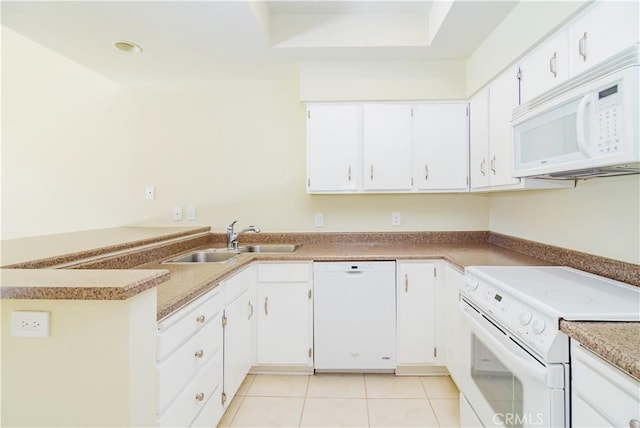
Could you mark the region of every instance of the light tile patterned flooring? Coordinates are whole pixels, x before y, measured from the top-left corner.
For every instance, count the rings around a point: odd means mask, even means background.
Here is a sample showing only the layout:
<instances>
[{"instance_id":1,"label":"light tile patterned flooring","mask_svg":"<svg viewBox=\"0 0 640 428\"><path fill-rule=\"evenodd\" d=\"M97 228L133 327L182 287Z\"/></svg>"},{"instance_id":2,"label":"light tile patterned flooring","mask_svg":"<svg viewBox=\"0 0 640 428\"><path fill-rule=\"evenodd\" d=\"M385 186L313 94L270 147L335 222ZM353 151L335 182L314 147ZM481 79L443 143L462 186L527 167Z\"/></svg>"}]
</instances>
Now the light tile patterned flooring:
<instances>
[{"instance_id":1,"label":"light tile patterned flooring","mask_svg":"<svg viewBox=\"0 0 640 428\"><path fill-rule=\"evenodd\" d=\"M415 377L375 374L317 374L312 376L300 375L248 375L220 423L219 427L421 427L459 427L458 405L459 392L448 376Z\"/></svg>"}]
</instances>

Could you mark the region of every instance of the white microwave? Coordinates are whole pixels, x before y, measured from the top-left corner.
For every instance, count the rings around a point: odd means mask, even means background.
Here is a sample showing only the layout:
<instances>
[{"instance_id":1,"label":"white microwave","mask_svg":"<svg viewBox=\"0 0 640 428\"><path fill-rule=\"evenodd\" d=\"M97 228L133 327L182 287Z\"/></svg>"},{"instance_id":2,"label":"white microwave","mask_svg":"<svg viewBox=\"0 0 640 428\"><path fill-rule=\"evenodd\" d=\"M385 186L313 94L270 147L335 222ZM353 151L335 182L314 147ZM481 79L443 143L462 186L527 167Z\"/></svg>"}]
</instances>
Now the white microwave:
<instances>
[{"instance_id":1,"label":"white microwave","mask_svg":"<svg viewBox=\"0 0 640 428\"><path fill-rule=\"evenodd\" d=\"M640 58L638 44L591 70L585 72L515 109L512 123L514 132L514 176L521 177L566 178L572 179L640 173L640 112L639 108L640 88Z\"/></svg>"}]
</instances>

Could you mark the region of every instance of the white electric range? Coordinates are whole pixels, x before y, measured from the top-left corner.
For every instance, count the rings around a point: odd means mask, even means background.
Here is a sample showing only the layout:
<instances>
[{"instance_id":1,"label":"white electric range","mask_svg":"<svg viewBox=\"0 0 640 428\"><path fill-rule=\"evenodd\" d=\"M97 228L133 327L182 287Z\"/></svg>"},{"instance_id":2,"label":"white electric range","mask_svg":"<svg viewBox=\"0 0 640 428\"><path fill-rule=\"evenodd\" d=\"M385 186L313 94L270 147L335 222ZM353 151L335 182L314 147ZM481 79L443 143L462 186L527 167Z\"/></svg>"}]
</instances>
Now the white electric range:
<instances>
[{"instance_id":1,"label":"white electric range","mask_svg":"<svg viewBox=\"0 0 640 428\"><path fill-rule=\"evenodd\" d=\"M640 321L640 288L567 267L506 267L467 267L465 285L461 291L460 303L465 322L464 356L466 369L461 387L465 400L460 407L468 406L476 417L485 427L496 426L524 427L529 426L568 427L570 423L569 405L570 365L569 339L559 328L560 319L583 321Z\"/></svg>"}]
</instances>

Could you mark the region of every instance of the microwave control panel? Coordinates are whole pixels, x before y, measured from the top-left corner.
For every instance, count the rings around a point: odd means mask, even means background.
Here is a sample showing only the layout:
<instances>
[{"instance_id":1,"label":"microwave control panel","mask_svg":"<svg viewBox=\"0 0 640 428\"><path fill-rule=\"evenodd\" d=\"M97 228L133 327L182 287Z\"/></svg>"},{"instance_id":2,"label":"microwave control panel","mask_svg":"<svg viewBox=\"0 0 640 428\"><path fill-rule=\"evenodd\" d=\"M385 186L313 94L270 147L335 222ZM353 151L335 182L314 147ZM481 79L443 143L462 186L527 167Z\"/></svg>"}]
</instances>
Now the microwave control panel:
<instances>
[{"instance_id":1,"label":"microwave control panel","mask_svg":"<svg viewBox=\"0 0 640 428\"><path fill-rule=\"evenodd\" d=\"M621 137L620 132L621 129L620 94L618 90L618 84L617 84L598 92L598 96L596 114L598 138L597 145L595 149L597 154L614 153L619 151L621 146L620 141Z\"/></svg>"}]
</instances>

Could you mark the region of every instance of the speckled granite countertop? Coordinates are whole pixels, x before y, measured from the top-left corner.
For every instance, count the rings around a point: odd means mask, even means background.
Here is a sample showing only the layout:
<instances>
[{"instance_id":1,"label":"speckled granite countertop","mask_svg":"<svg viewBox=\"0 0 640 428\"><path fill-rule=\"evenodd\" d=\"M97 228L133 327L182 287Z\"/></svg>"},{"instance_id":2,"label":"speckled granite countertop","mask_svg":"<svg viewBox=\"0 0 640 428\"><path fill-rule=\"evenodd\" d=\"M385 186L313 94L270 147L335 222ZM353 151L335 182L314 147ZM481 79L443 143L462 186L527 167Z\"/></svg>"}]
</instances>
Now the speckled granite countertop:
<instances>
[{"instance_id":1,"label":"speckled granite countertop","mask_svg":"<svg viewBox=\"0 0 640 428\"><path fill-rule=\"evenodd\" d=\"M257 234L254 243L297 242L304 244L294 253L273 254L257 253L240 255L224 263L205 264L168 264L162 263L180 253L202 248L222 247L221 237L207 234L209 228L117 228L91 232L73 244L73 233L44 237L50 248L35 239L30 243L42 246L29 251L30 238L19 242L3 241L3 250L17 251L9 258L3 257L3 266L44 268L82 258L82 264L63 269L1 269L1 298L6 299L98 299L117 300L126 299L152 287L157 287L157 318L162 319L212 288L223 280L254 261L335 261L358 260L414 260L443 259L463 270L467 265L552 265L559 260L564 264L584 264L595 267L597 274L615 273L616 279L639 285L640 270L637 266L486 232L421 232L366 234L336 234L330 239L318 239L318 234L289 234L284 242L279 234ZM640 377L640 323L605 323L560 321L562 331L634 377ZM146 246L144 251L136 250L141 246ZM38 257L38 262L30 262Z\"/></svg>"},{"instance_id":2,"label":"speckled granite countertop","mask_svg":"<svg viewBox=\"0 0 640 428\"><path fill-rule=\"evenodd\" d=\"M217 283L253 261L336 261L359 260L410 260L443 259L452 263L461 269L471 265L545 265L544 261L485 243L435 244L403 243L370 243L329 242L325 243L304 243L295 253L268 254L264 253L242 254L224 263L208 264L163 264L162 260L167 260L172 257L137 266L138 269L169 269L172 278L158 287L158 320L183 306L194 298L214 287Z\"/></svg>"},{"instance_id":3,"label":"speckled granite countertop","mask_svg":"<svg viewBox=\"0 0 640 428\"><path fill-rule=\"evenodd\" d=\"M169 272L165 270L74 270L32 269L3 269L0 274L2 282L1 295L2 299L53 299L76 300L125 300L169 280Z\"/></svg>"},{"instance_id":4,"label":"speckled granite countertop","mask_svg":"<svg viewBox=\"0 0 640 428\"><path fill-rule=\"evenodd\" d=\"M570 337L578 341L581 345L640 381L640 322L582 322L561 320L560 329Z\"/></svg>"}]
</instances>

